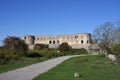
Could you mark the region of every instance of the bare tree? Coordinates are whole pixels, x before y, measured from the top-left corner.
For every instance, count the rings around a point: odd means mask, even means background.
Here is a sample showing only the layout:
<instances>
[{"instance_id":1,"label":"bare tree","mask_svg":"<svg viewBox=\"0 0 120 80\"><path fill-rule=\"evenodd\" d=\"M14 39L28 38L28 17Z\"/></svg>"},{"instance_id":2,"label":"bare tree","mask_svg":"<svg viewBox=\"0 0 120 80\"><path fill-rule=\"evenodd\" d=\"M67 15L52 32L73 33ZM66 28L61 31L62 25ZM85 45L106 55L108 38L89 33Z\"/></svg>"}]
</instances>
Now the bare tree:
<instances>
[{"instance_id":1,"label":"bare tree","mask_svg":"<svg viewBox=\"0 0 120 80\"><path fill-rule=\"evenodd\" d=\"M115 32L115 28L113 23L111 22L107 22L102 25L96 28L93 33L93 38L98 40L99 45L100 43L101 48L107 51L107 53L112 53L111 48L110 50L111 46L115 43L115 34L114 36Z\"/></svg>"},{"instance_id":2,"label":"bare tree","mask_svg":"<svg viewBox=\"0 0 120 80\"><path fill-rule=\"evenodd\" d=\"M114 32L115 34L114 35L116 43L117 44L119 44L120 42L120 22L118 20L115 25L116 28Z\"/></svg>"}]
</instances>

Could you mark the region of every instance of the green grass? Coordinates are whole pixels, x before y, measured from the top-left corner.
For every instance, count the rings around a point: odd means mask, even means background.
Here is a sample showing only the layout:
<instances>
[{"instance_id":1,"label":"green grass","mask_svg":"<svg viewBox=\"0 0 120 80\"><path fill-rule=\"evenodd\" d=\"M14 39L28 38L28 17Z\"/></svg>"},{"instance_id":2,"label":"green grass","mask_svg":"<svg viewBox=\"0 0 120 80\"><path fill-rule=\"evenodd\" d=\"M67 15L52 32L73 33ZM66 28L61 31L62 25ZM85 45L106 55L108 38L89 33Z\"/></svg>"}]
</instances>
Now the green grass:
<instances>
[{"instance_id":1,"label":"green grass","mask_svg":"<svg viewBox=\"0 0 120 80\"><path fill-rule=\"evenodd\" d=\"M78 57L72 58L64 62L56 67L41 75L33 79L34 80L120 80L120 64L117 64L117 65L112 62L111 61L111 60L104 58L106 57L98 56L87 56L83 57ZM74 78L74 73L77 72L82 76L78 78Z\"/></svg>"},{"instance_id":2,"label":"green grass","mask_svg":"<svg viewBox=\"0 0 120 80\"><path fill-rule=\"evenodd\" d=\"M44 57L38 58L31 58L25 57L21 60L16 61L12 61L15 63L8 64L0 65L0 73L6 72L12 70L16 69L30 65L36 63L47 60L48 59Z\"/></svg>"}]
</instances>

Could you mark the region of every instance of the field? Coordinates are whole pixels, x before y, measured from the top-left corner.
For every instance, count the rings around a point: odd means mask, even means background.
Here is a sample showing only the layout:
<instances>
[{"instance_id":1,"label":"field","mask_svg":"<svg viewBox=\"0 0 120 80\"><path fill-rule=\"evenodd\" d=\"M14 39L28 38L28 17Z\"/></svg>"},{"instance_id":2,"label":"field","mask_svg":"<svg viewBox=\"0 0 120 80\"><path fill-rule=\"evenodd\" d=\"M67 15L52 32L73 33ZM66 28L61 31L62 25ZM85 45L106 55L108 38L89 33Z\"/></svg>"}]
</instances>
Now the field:
<instances>
[{"instance_id":1,"label":"field","mask_svg":"<svg viewBox=\"0 0 120 80\"><path fill-rule=\"evenodd\" d=\"M41 75L33 79L34 80L120 80L120 64L116 64L114 63L110 60L104 57L104 56L99 55L97 56L90 56L78 57L72 58L66 61L54 68L48 71L48 72ZM78 78L76 78L74 77L74 73L77 72L82 76Z\"/></svg>"}]
</instances>

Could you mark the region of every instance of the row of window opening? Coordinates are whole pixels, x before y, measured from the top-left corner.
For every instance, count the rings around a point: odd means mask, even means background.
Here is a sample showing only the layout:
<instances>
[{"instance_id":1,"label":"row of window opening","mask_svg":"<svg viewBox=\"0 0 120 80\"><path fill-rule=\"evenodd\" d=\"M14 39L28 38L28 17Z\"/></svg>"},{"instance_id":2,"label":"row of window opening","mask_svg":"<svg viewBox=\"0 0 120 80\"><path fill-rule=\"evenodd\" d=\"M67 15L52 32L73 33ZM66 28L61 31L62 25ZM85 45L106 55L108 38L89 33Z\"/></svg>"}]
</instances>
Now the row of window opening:
<instances>
[{"instance_id":1,"label":"row of window opening","mask_svg":"<svg viewBox=\"0 0 120 80\"><path fill-rule=\"evenodd\" d=\"M49 44L59 44L59 40L55 41L49 41Z\"/></svg>"},{"instance_id":2,"label":"row of window opening","mask_svg":"<svg viewBox=\"0 0 120 80\"><path fill-rule=\"evenodd\" d=\"M49 44L59 44L61 42L59 40L55 41L56 40L52 41L49 41ZM85 41L81 40L81 44L85 43L83 42ZM87 45L89 43L88 39L87 41ZM78 41L77 42L78 44Z\"/></svg>"}]
</instances>

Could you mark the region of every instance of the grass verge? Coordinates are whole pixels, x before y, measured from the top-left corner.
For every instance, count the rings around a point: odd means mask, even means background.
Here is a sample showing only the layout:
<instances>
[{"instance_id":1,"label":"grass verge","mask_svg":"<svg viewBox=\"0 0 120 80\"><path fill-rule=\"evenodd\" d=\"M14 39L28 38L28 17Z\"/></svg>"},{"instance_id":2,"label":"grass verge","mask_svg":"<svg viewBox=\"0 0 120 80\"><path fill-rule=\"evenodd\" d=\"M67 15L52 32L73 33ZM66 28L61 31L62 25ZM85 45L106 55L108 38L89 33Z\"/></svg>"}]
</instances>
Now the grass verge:
<instances>
[{"instance_id":1,"label":"grass verge","mask_svg":"<svg viewBox=\"0 0 120 80\"><path fill-rule=\"evenodd\" d=\"M111 60L105 58L105 57L98 55L96 56L90 56L78 57L72 58L64 62L56 67L41 75L33 79L34 80L120 80L120 75L119 77L120 71L120 64L115 64L112 62L111 61ZM78 78L76 78L74 77L74 73L77 72L82 76Z\"/></svg>"}]
</instances>

